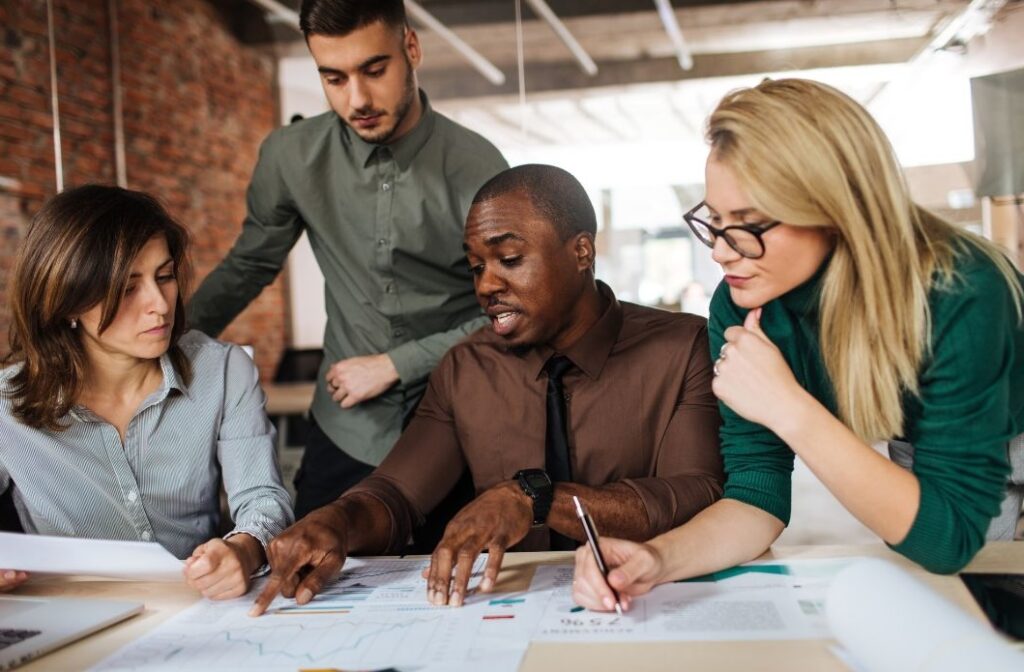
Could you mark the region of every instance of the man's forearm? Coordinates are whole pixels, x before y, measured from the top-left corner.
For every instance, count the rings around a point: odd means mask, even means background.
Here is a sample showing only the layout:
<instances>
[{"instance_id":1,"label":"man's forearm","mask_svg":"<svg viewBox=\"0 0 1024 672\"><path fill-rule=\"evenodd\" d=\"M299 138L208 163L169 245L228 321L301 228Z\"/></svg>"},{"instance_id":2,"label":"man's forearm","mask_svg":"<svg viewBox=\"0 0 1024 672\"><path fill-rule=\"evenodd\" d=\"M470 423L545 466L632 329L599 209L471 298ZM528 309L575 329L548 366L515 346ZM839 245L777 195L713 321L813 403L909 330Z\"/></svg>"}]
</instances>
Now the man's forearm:
<instances>
[{"instance_id":1,"label":"man's forearm","mask_svg":"<svg viewBox=\"0 0 1024 672\"><path fill-rule=\"evenodd\" d=\"M344 525L347 531L348 549L349 554L373 555L386 553L391 544L392 530L392 517L387 507L380 499L365 493L353 493L341 497L330 505L340 524Z\"/></svg>"},{"instance_id":2,"label":"man's forearm","mask_svg":"<svg viewBox=\"0 0 1024 672\"><path fill-rule=\"evenodd\" d=\"M435 333L403 344L386 353L390 358L403 385L409 385L428 376L449 349L468 335L487 323L487 317L480 315L464 322L449 331Z\"/></svg>"},{"instance_id":3,"label":"man's forearm","mask_svg":"<svg viewBox=\"0 0 1024 672\"><path fill-rule=\"evenodd\" d=\"M595 488L572 483L556 483L554 500L547 524L553 530L578 541L587 540L571 497L577 496L583 501L601 535L637 541L646 541L649 525L648 515L640 496L629 486L619 482Z\"/></svg>"}]
</instances>

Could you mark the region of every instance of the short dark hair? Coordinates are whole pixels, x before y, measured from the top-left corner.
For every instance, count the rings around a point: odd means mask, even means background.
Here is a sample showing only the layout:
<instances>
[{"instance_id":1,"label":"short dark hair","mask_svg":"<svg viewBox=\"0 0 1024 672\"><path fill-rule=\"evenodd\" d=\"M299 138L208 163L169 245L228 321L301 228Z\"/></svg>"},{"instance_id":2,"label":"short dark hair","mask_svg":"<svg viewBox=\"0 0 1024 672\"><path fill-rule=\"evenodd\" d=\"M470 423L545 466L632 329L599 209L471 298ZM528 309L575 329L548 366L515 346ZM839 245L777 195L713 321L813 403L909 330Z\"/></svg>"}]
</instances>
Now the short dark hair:
<instances>
[{"instance_id":1,"label":"short dark hair","mask_svg":"<svg viewBox=\"0 0 1024 672\"><path fill-rule=\"evenodd\" d=\"M300 10L300 28L307 39L313 34L332 36L345 36L358 29L379 21L388 26L398 29L404 28L408 24L403 0L303 0Z\"/></svg>"},{"instance_id":2,"label":"short dark hair","mask_svg":"<svg viewBox=\"0 0 1024 672\"><path fill-rule=\"evenodd\" d=\"M532 207L554 227L563 241L583 232L596 237L597 225L594 207L584 187L571 173L555 166L540 164L525 164L508 169L493 177L480 188L473 200L474 205L514 192L521 193L531 202Z\"/></svg>"},{"instance_id":3,"label":"short dark hair","mask_svg":"<svg viewBox=\"0 0 1024 672\"><path fill-rule=\"evenodd\" d=\"M164 236L175 266L175 276L179 288L168 356L187 384L191 379L190 363L177 344L185 329L184 298L190 289L189 232L172 218L157 200L147 194L111 186L87 185L62 192L48 200L31 220L16 258L10 296L12 319L9 335L11 350L2 363L24 365L10 380L14 417L29 427L61 431L60 421L76 402L88 366L81 334L68 324L71 319L99 304L103 306L98 330L105 331L115 319L125 293L134 259L153 236Z\"/></svg>"}]
</instances>

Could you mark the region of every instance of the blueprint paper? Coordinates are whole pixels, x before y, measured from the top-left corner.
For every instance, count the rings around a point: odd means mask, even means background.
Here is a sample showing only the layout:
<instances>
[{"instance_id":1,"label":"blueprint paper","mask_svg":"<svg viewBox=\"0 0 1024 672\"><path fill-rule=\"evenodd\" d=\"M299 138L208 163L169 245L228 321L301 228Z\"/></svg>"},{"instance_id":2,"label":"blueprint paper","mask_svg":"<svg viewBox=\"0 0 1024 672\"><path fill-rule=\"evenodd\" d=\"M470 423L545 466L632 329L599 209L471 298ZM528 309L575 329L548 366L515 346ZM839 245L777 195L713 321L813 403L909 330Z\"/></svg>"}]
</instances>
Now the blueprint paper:
<instances>
[{"instance_id":1,"label":"blueprint paper","mask_svg":"<svg viewBox=\"0 0 1024 672\"><path fill-rule=\"evenodd\" d=\"M394 669L422 672L446 670L516 670L529 643L529 635L543 609L543 597L526 594L471 594L462 608L430 606L426 600L426 581L419 575L429 561L417 559L381 559L377 560L350 560L338 580L307 605L296 605L293 600L278 597L264 616L255 619L247 615L260 584L246 597L222 603L203 600L127 646L92 669L99 671L210 669L244 672L308 669ZM474 574L479 580L485 560L479 560Z\"/></svg>"},{"instance_id":2,"label":"blueprint paper","mask_svg":"<svg viewBox=\"0 0 1024 672\"><path fill-rule=\"evenodd\" d=\"M0 569L12 569L42 574L85 575L134 580L183 582L183 563L157 543L87 539L26 534L0 533Z\"/></svg>"}]
</instances>

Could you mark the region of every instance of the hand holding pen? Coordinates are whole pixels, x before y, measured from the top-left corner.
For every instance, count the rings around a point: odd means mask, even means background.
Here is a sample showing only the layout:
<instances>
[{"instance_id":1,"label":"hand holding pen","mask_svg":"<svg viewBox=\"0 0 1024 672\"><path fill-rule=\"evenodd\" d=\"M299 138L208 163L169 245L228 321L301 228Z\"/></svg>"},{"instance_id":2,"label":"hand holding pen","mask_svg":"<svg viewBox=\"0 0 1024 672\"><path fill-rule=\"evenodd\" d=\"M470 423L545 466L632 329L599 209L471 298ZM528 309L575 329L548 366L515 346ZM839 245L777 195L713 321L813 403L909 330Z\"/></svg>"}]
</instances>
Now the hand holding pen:
<instances>
[{"instance_id":1,"label":"hand holding pen","mask_svg":"<svg viewBox=\"0 0 1024 672\"><path fill-rule=\"evenodd\" d=\"M592 519L577 496L573 496L576 511L582 525L594 559L599 570L614 598L614 608L618 615L622 616L623 612L620 598L614 589L607 583L608 569L601 551L597 529Z\"/></svg>"},{"instance_id":2,"label":"hand holding pen","mask_svg":"<svg viewBox=\"0 0 1024 672\"><path fill-rule=\"evenodd\" d=\"M663 564L660 555L652 546L619 539L607 538L599 539L595 533L593 547L588 534L588 544L577 548L573 586L573 600L579 605L595 611L629 611L633 597L647 593L661 580ZM603 565L602 569L592 548L597 548ZM581 504L576 514L580 515Z\"/></svg>"}]
</instances>

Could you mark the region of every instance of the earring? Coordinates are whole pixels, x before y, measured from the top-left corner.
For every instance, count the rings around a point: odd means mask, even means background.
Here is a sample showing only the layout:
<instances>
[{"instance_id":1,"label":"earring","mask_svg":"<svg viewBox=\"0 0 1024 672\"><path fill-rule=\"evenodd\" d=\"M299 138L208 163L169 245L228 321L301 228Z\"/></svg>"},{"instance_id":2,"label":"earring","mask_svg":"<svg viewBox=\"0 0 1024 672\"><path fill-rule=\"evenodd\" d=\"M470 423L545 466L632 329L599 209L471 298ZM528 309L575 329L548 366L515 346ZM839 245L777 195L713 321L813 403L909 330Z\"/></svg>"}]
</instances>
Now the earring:
<instances>
[{"instance_id":1,"label":"earring","mask_svg":"<svg viewBox=\"0 0 1024 672\"><path fill-rule=\"evenodd\" d=\"M70 326L72 330L77 329L78 323L77 318L72 318L70 322Z\"/></svg>"}]
</instances>

